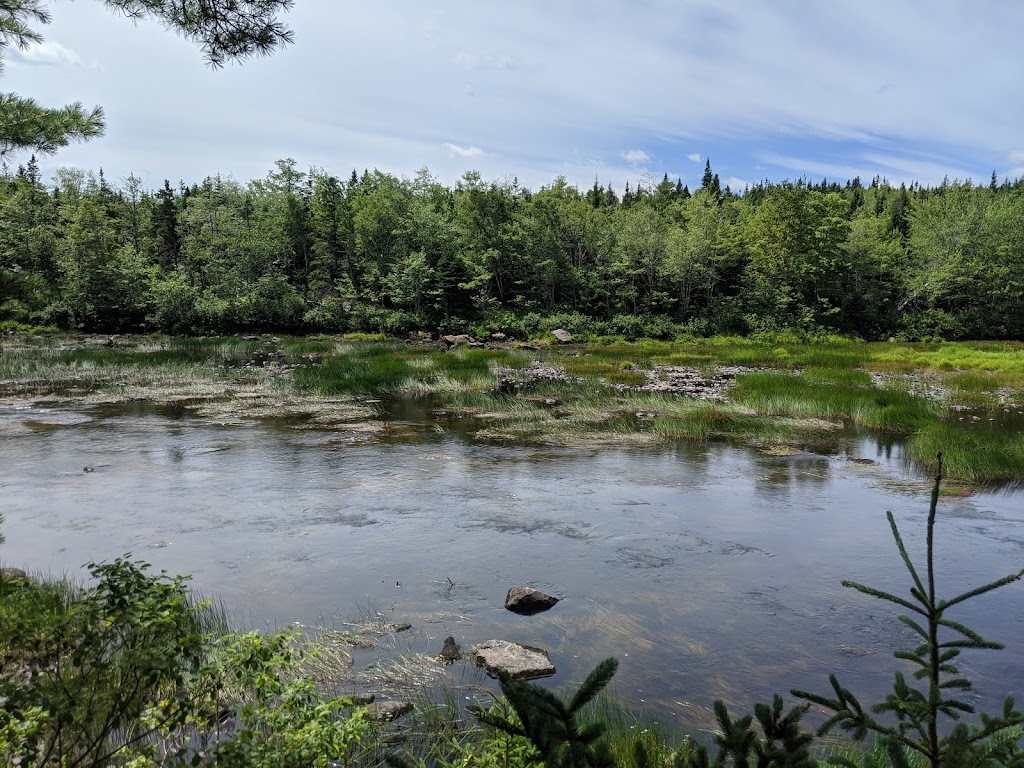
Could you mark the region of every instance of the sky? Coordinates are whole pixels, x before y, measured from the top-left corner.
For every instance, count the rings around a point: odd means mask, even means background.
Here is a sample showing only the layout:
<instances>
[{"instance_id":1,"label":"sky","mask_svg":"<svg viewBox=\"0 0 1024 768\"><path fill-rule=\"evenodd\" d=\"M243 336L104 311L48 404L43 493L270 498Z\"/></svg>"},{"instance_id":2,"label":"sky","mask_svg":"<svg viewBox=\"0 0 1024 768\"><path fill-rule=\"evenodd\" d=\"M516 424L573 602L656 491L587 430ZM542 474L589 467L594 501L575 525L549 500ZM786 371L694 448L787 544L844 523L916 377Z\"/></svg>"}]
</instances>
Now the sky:
<instances>
[{"instance_id":1,"label":"sky","mask_svg":"<svg viewBox=\"0 0 1024 768\"><path fill-rule=\"evenodd\" d=\"M17 92L54 107L77 101L105 109L108 127L102 138L71 146L40 162L46 177L62 165L104 171L110 181L138 175L149 188L221 174L243 182L264 176L284 157L341 177L370 168L411 178L424 166L444 184L454 184L466 171L536 189L562 176L575 186L656 184L665 175L698 187L706 160L736 192L759 180L863 178L938 185L945 177L987 183L993 171L1001 178L1024 176L1024 59L1019 42L1024 6L1019 0L759 0L400 0L299 0L284 20L294 29L295 43L271 56L211 71L196 48L154 22L133 23L96 2L53 0L44 42L24 51L8 50L0 90Z\"/></svg>"}]
</instances>

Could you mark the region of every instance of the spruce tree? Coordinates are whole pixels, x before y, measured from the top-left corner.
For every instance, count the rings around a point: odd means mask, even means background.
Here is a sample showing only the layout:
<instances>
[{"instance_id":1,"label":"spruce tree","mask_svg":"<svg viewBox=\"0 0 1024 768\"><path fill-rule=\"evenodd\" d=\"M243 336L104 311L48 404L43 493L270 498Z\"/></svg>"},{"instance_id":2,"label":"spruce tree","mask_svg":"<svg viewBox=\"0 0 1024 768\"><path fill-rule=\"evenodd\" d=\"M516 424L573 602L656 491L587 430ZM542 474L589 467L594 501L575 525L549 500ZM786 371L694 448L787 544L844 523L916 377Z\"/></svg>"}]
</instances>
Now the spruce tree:
<instances>
[{"instance_id":1,"label":"spruce tree","mask_svg":"<svg viewBox=\"0 0 1024 768\"><path fill-rule=\"evenodd\" d=\"M893 691L883 701L869 708L871 713L892 715L894 724L875 720L850 691L842 687L835 675L829 676L835 698L794 690L793 695L823 707L834 713L818 731L821 735L838 725L859 740L872 733L884 739L895 766L907 765L906 754L911 752L923 758L929 768L965 768L972 766L1024 766L1024 754L1018 746L1024 714L1014 709L1013 697L1007 697L999 715L979 714L980 726L960 722L962 715L975 713L974 706L956 695L970 693L972 684L953 663L964 649L1001 649L1004 645L987 639L947 615L951 608L1023 578L1024 569L949 599L938 598L935 571L934 534L942 477L942 456L940 452L927 521L926 570L922 577L910 557L891 511L887 515L894 539L912 582L909 599L846 579L842 585L908 610L897 618L921 637L921 643L912 650L896 651L893 656L916 667L912 678L925 682L918 687L897 671ZM948 735L941 735L943 718L956 723Z\"/></svg>"}]
</instances>

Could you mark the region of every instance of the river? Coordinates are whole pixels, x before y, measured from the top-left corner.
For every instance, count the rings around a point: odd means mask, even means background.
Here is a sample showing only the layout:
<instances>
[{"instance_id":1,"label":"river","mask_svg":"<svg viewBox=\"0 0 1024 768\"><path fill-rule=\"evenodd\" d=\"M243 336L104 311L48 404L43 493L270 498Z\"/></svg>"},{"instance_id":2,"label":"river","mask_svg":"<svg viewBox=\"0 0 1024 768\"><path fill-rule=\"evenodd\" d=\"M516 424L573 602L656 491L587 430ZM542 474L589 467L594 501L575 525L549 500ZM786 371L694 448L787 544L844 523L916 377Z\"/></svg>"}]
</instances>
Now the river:
<instances>
[{"instance_id":1,"label":"river","mask_svg":"<svg viewBox=\"0 0 1024 768\"><path fill-rule=\"evenodd\" d=\"M403 649L434 655L449 634L465 647L496 637L547 648L558 670L552 686L580 680L599 659L615 654L621 662L614 689L623 701L688 730L709 726L711 701L721 697L740 711L793 687L826 693L831 671L866 702L881 699L899 665L889 653L914 644L892 606L840 586L845 577L908 596L909 584L884 517L892 509L914 557L923 557L928 481L903 463L898 443L855 434L837 455L771 456L731 445L683 444L661 450L536 448L475 441L470 420L436 415L420 401L388 407L394 438L376 439L302 428L283 419L224 426L191 416L186 408L145 405L70 408L23 403L0 404L0 512L5 518L0 561L42 572L79 574L81 565L130 553L172 573L191 573L196 590L221 597L239 626L282 627L291 622L337 626L369 616L414 625L394 642ZM1024 566L1024 498L1019 491L988 491L942 501L937 534L939 589L946 597ZM978 688L972 701L993 710L1007 693L1024 699L1024 586L1019 582L963 605L953 617L1008 647L1002 652L971 652L961 666ZM530 584L563 598L553 610L531 617L512 615L502 607L509 586ZM481 684L482 675L461 664L444 671L452 685Z\"/></svg>"}]
</instances>

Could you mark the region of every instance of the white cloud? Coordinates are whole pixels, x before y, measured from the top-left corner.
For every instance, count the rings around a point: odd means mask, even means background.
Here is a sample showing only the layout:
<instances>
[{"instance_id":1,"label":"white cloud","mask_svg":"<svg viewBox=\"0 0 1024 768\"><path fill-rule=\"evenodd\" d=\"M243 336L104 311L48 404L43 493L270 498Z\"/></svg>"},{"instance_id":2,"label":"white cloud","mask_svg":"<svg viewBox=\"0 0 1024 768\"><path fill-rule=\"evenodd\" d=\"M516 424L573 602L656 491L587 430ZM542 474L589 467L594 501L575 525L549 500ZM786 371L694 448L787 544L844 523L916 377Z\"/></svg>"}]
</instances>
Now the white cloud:
<instances>
[{"instance_id":1,"label":"white cloud","mask_svg":"<svg viewBox=\"0 0 1024 768\"><path fill-rule=\"evenodd\" d=\"M474 146L463 147L455 144L446 142L443 146L449 151L451 157L468 158L476 158L485 156L486 154L483 150L478 147Z\"/></svg>"},{"instance_id":2,"label":"white cloud","mask_svg":"<svg viewBox=\"0 0 1024 768\"><path fill-rule=\"evenodd\" d=\"M750 3L746 0L645 0L639 3L533 0L499 4L429 3L414 0L352 5L330 0L303 0L285 17L296 31L296 44L274 56L210 73L195 47L148 21L135 25L95 3L54 3L54 21L44 31L61 45L33 52L36 62L62 63L62 68L25 65L27 53L8 51L18 91L53 106L77 99L106 108L109 126L106 138L67 148L58 155L117 178L137 168L153 169L157 186L165 176L190 182L218 170L244 178L265 173L275 158L293 156L345 176L354 166L410 175L425 164L446 183L453 183L470 163L492 179L512 174L534 189L563 172L564 158L604 158L605 167L577 160L567 180L586 189L599 171L602 183L621 184L648 169L657 179L674 164L688 182L710 154L722 179L805 174L840 179L881 175L927 182L971 174L986 181L991 169L1024 167L1024 101L1011 99L1024 58L1015 36L1024 25L1024 3L934 4L922 15L917 0L884 0L886 24L878 23L882 1L823 3ZM767 160L764 172L755 165L768 150L788 159L785 165ZM869 154L914 160L915 167L868 159ZM948 50L972 50L950 68ZM371 77L331 78L338 71L373 73ZM80 64L102 61L103 76ZM665 99L665 80L673 82L672 99ZM471 144L486 137L487 153ZM445 145L451 136L467 142Z\"/></svg>"},{"instance_id":3,"label":"white cloud","mask_svg":"<svg viewBox=\"0 0 1024 768\"><path fill-rule=\"evenodd\" d=\"M639 149L634 149L623 152L621 156L628 163L635 166L650 162L652 158L646 151Z\"/></svg>"},{"instance_id":4,"label":"white cloud","mask_svg":"<svg viewBox=\"0 0 1024 768\"><path fill-rule=\"evenodd\" d=\"M12 59L33 65L52 66L87 66L75 51L54 41L45 41L33 44L26 50L12 49L10 55Z\"/></svg>"},{"instance_id":5,"label":"white cloud","mask_svg":"<svg viewBox=\"0 0 1024 768\"><path fill-rule=\"evenodd\" d=\"M505 55L480 55L464 51L461 51L455 55L453 60L455 64L469 71L482 70L505 70L512 69L514 65L513 59L509 56Z\"/></svg>"},{"instance_id":6,"label":"white cloud","mask_svg":"<svg viewBox=\"0 0 1024 768\"><path fill-rule=\"evenodd\" d=\"M725 181L725 185L729 187L732 192L741 192L748 187L753 186L750 181L733 176L729 176Z\"/></svg>"}]
</instances>

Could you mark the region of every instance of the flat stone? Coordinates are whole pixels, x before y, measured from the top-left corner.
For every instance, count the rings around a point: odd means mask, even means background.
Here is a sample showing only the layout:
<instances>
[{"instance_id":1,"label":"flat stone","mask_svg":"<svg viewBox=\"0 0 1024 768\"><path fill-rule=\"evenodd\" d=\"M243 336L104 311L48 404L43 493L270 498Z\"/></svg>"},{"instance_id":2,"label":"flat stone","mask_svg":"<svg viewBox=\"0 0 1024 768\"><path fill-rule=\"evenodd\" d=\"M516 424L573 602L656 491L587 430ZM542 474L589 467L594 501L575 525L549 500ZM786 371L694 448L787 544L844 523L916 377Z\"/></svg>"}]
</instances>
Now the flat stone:
<instances>
[{"instance_id":1,"label":"flat stone","mask_svg":"<svg viewBox=\"0 0 1024 768\"><path fill-rule=\"evenodd\" d=\"M484 667L493 677L503 672L515 679L533 679L554 675L556 670L545 650L522 645L510 641L494 639L486 642L474 648L477 664Z\"/></svg>"},{"instance_id":2,"label":"flat stone","mask_svg":"<svg viewBox=\"0 0 1024 768\"><path fill-rule=\"evenodd\" d=\"M559 602L559 598L550 595L528 586L517 586L509 589L504 604L506 609L515 613L523 615L531 615L545 611L551 608Z\"/></svg>"}]
</instances>

